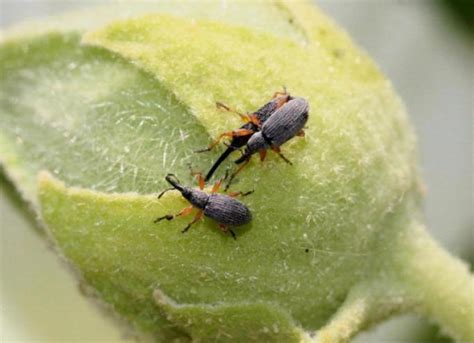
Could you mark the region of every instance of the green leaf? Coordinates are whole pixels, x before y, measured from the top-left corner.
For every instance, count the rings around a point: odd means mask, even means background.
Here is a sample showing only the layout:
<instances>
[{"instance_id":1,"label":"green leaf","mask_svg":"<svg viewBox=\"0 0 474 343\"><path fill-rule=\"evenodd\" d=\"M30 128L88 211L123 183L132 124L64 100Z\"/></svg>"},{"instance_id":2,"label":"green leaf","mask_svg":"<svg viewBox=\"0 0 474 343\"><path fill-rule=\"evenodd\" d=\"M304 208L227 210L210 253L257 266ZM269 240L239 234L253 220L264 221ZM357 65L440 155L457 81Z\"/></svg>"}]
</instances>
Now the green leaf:
<instances>
[{"instance_id":1,"label":"green leaf","mask_svg":"<svg viewBox=\"0 0 474 343\"><path fill-rule=\"evenodd\" d=\"M411 241L431 242L419 233L421 186L417 170L415 137L404 110L393 89L366 55L353 46L348 37L310 6L303 3L265 3L252 8L238 2L231 7L242 9L227 23L208 21L228 12L214 4L193 18L157 14L116 22L82 37L77 33L49 33L33 38L15 38L1 45L0 154L7 173L16 180L26 199L40 205L42 218L61 251L105 302L141 330L153 334L158 341L182 340L289 341L313 339L306 333L321 329L315 340L345 341L364 328L392 314L415 308L444 324L454 337L469 338L472 332L461 329L470 313L455 313L454 320L445 320L455 305L470 298L463 286L460 296L440 310L419 294L424 264L409 263L415 255ZM188 164L205 171L219 152L196 155L193 150L207 145L219 132L240 126L239 120L215 109L216 100L243 111L252 111L264 103L285 84L292 94L308 98L311 108L305 139L296 138L283 146L285 155L295 163L291 167L272 155L263 165L253 160L232 187L241 190L256 189L245 201L255 216L250 224L237 230L236 242L221 233L209 218L184 234L180 232L187 222L186 218L153 224L155 217L179 211L187 203L174 191L157 201L155 194L166 187L162 176L171 171L190 184ZM449 257L439 259L466 285L473 279ZM440 249L422 250L416 261L436 260ZM433 263L426 271L447 271ZM40 169L50 172L41 174L38 185L34 182ZM230 160L219 173L234 165ZM260 20L253 21L249 13L255 13Z\"/></svg>"},{"instance_id":2,"label":"green leaf","mask_svg":"<svg viewBox=\"0 0 474 343\"><path fill-rule=\"evenodd\" d=\"M186 109L150 76L103 49L79 47L79 35L51 33L34 39L20 40L5 44L0 51L2 62L0 68L2 91L0 100L2 111L2 155L7 166L18 171L17 175L23 182L18 183L29 201L36 199L36 176L39 170L46 169L71 184L111 192L135 191L145 193L164 187L164 180L156 175L156 168L162 170L181 169L181 173L187 172L185 165L193 159L192 148L208 140L205 130L195 119L188 117ZM204 161L210 162L209 156L203 156ZM186 141L189 145L177 144Z\"/></svg>"}]
</instances>

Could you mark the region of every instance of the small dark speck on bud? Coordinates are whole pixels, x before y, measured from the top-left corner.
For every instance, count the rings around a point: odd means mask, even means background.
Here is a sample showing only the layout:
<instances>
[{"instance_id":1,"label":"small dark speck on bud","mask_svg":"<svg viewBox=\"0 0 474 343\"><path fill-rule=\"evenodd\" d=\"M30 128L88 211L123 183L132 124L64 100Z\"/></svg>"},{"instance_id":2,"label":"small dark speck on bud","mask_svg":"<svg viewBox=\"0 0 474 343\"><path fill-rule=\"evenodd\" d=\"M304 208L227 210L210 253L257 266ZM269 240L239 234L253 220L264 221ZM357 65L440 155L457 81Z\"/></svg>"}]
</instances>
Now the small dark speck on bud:
<instances>
[{"instance_id":1,"label":"small dark speck on bud","mask_svg":"<svg viewBox=\"0 0 474 343\"><path fill-rule=\"evenodd\" d=\"M344 57L344 50L340 49L334 49L333 52L334 57L336 58L340 58Z\"/></svg>"}]
</instances>

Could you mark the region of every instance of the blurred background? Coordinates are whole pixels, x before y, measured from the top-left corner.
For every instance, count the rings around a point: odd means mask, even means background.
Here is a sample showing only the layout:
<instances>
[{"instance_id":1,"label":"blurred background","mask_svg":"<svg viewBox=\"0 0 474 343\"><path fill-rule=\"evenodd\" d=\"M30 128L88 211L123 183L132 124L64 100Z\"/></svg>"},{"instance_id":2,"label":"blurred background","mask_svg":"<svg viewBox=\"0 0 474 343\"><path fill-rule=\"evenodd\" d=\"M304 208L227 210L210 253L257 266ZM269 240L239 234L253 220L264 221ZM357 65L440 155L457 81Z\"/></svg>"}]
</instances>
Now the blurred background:
<instances>
[{"instance_id":1,"label":"blurred background","mask_svg":"<svg viewBox=\"0 0 474 343\"><path fill-rule=\"evenodd\" d=\"M425 211L428 227L434 237L452 253L472 263L474 259L474 239L472 215L472 181L473 171L472 150L474 79L474 2L470 0L321 0L314 2L349 33L358 44L369 53L393 83L399 95L403 98L419 137L420 160L428 192L425 204ZM117 322L103 316L95 305L81 296L74 276L57 257L16 195L10 184L0 174L0 262L0 331L2 341L125 341L133 339L116 329ZM354 342L450 342L435 327L413 315L406 315L390 320L369 332L359 335ZM40 19L69 10L86 8L107 2L103 1L33 0L0 0L0 25L2 30L28 19Z\"/></svg>"}]
</instances>

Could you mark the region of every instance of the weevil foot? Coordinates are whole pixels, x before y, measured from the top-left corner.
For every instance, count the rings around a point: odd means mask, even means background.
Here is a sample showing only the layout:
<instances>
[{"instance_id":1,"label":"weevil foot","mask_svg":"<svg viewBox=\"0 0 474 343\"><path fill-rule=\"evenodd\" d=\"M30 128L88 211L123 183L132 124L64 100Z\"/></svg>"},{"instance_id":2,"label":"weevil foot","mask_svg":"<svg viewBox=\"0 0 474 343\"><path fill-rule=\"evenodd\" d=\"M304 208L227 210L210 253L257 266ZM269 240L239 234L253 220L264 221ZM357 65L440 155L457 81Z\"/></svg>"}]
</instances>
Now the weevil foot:
<instances>
[{"instance_id":1,"label":"weevil foot","mask_svg":"<svg viewBox=\"0 0 474 343\"><path fill-rule=\"evenodd\" d=\"M246 196L251 194L254 193L254 190L252 190L242 193L242 196Z\"/></svg>"},{"instance_id":2,"label":"weevil foot","mask_svg":"<svg viewBox=\"0 0 474 343\"><path fill-rule=\"evenodd\" d=\"M164 215L166 216L159 217L154 220L154 223L157 223L164 219L168 220L172 220L174 217L173 215Z\"/></svg>"},{"instance_id":3,"label":"weevil foot","mask_svg":"<svg viewBox=\"0 0 474 343\"><path fill-rule=\"evenodd\" d=\"M212 148L207 147L205 148L199 149L192 151L195 153L199 153L208 152L212 150Z\"/></svg>"}]
</instances>

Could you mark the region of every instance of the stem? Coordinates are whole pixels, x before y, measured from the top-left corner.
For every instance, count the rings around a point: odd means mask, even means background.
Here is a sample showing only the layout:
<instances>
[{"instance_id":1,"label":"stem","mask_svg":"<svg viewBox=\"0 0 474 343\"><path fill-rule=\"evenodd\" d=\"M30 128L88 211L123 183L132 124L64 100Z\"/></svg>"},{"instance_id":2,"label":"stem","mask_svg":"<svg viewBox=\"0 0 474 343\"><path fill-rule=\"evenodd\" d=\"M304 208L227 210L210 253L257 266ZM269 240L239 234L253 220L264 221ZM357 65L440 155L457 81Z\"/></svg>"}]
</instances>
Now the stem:
<instances>
[{"instance_id":1,"label":"stem","mask_svg":"<svg viewBox=\"0 0 474 343\"><path fill-rule=\"evenodd\" d=\"M398 231L384 237L383 246L390 242L391 248L371 266L372 276L351 289L345 301L326 326L321 328L310 341L317 343L347 343L354 335L392 315L410 311L415 311L437 322L444 331L459 342L474 342L474 276L470 274L466 264L452 256L435 242L421 225L407 226L407 231Z\"/></svg>"},{"instance_id":2,"label":"stem","mask_svg":"<svg viewBox=\"0 0 474 343\"><path fill-rule=\"evenodd\" d=\"M313 342L318 343L342 343L349 342L351 338L359 332L372 326L393 315L403 313L413 308L413 304L405 294L403 289L394 279L378 279L378 280L362 282L357 285L351 290L342 306L333 317L328 324L321 328L317 333Z\"/></svg>"},{"instance_id":3,"label":"stem","mask_svg":"<svg viewBox=\"0 0 474 343\"><path fill-rule=\"evenodd\" d=\"M465 263L451 255L432 239L423 227L417 226L414 230L410 230L405 234L401 236L404 246L397 249L400 253L395 255L395 263L399 265L401 272L401 280L404 284L408 293L418 304L416 310L437 322L446 333L458 341L474 341L474 278Z\"/></svg>"}]
</instances>

